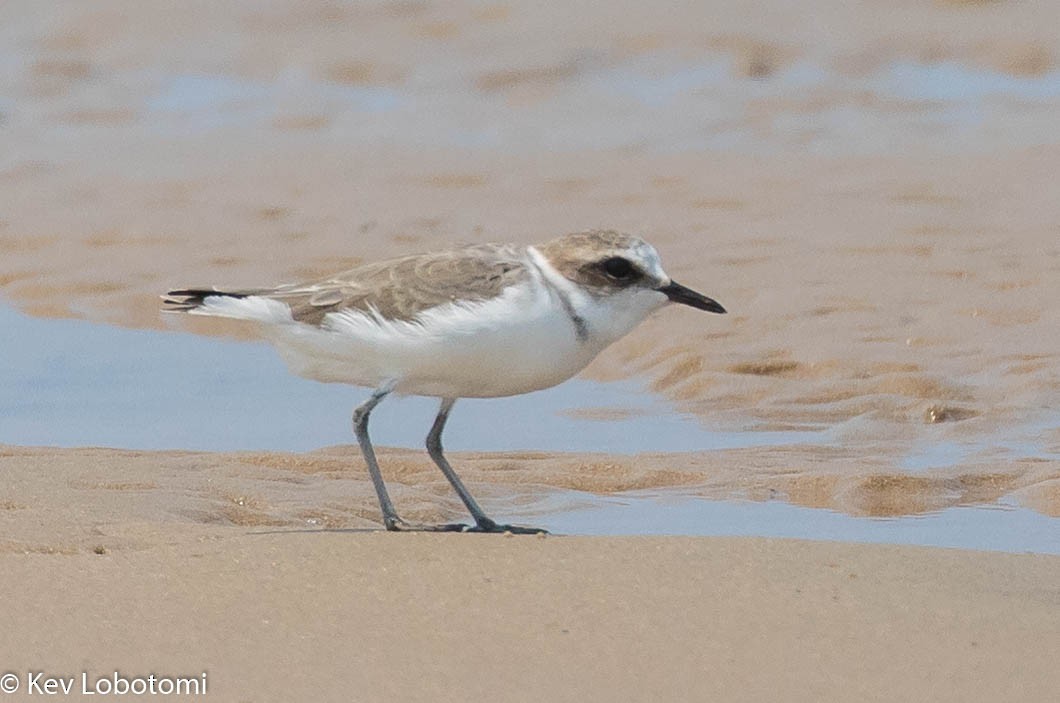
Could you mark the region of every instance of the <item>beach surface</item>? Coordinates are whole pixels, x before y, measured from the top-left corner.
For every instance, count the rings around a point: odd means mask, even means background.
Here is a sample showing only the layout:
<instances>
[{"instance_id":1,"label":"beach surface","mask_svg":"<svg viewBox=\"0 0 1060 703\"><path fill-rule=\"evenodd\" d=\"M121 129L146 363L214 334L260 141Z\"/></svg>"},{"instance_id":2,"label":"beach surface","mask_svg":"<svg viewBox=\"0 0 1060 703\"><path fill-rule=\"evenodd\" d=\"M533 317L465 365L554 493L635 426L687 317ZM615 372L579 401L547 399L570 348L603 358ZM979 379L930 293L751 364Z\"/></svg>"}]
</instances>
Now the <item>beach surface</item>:
<instances>
[{"instance_id":1,"label":"beach surface","mask_svg":"<svg viewBox=\"0 0 1060 703\"><path fill-rule=\"evenodd\" d=\"M255 507L228 501L228 519L206 517L200 500L157 500L150 485L86 484L89 478L183 470L209 482L182 453L3 451L0 468L22 505L5 505L0 514L5 535L18 534L20 544L5 543L0 554L4 626L0 644L0 669L16 673L25 688L27 673L82 678L156 676L207 678L207 700L583 701L587 700L880 701L1046 701L1060 691L1055 656L1060 644L1060 557L757 538L611 537L390 534L373 529L293 529L254 519ZM54 501L26 487L45 467L76 484L95 499ZM244 457L221 455L207 460L221 466L240 462Z\"/></svg>"},{"instance_id":2,"label":"beach surface","mask_svg":"<svg viewBox=\"0 0 1060 703\"><path fill-rule=\"evenodd\" d=\"M205 679L210 700L580 701L584 700L885 701L1045 701L1060 692L1060 556L758 538L386 534L379 530L364 486L361 519L350 514L358 500L330 503L318 485L298 480L319 471L340 471L324 457L210 453L4 448L0 452L6 499L0 508L0 588L4 595L0 668L17 676L25 698L30 676L99 678L156 676ZM449 518L401 484L397 503L418 519ZM388 466L417 464L409 451L383 453ZM442 489L429 481L421 496ZM311 512L288 503L305 500Z\"/></svg>"}]
</instances>

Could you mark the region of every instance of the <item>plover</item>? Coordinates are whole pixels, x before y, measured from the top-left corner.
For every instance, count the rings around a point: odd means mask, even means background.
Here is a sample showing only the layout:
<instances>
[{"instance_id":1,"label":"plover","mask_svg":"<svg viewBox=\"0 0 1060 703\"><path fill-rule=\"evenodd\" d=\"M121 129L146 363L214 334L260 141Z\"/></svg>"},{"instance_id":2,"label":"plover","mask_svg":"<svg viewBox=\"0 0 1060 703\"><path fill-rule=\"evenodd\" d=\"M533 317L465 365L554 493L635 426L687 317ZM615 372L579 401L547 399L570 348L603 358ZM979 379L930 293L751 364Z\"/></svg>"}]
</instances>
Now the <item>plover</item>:
<instances>
[{"instance_id":1,"label":"plover","mask_svg":"<svg viewBox=\"0 0 1060 703\"><path fill-rule=\"evenodd\" d=\"M567 235L540 245L477 244L367 264L316 282L257 289L225 290L209 287L171 290L163 299L166 311L257 321L295 374L320 381L345 383L373 388L371 396L353 411L353 427L379 501L386 529L534 533L544 530L496 523L484 513L443 455L442 433L456 399L513 396L553 386L576 375L607 346L624 336L653 311L673 302L716 313L726 312L718 302L673 281L663 270L656 250L641 238L617 232L597 230ZM400 519L388 493L367 431L370 412L391 393L439 397L441 406L426 439L426 449L471 514L475 524L418 525Z\"/></svg>"}]
</instances>

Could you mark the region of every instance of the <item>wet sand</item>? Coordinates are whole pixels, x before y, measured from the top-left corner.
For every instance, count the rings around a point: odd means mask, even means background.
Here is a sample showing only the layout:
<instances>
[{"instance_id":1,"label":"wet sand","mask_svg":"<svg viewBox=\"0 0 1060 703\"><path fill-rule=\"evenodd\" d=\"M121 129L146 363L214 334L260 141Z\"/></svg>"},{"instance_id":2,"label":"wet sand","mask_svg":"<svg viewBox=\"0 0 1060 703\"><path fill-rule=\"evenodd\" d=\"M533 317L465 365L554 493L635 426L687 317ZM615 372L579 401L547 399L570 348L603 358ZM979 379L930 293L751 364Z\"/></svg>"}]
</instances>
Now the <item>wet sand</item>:
<instances>
[{"instance_id":1,"label":"wet sand","mask_svg":"<svg viewBox=\"0 0 1060 703\"><path fill-rule=\"evenodd\" d=\"M619 227L651 238L675 278L720 300L733 313L723 319L667 309L601 356L585 373L593 380L639 377L706 427L727 432L827 432L830 442L712 452L639 454L463 453L454 456L495 513L534 514L557 491L677 490L718 499L775 500L862 516L910 516L959 505L1017 504L1047 516L1060 516L1060 244L1055 175L1060 168L1059 7L1054 3L924 1L880 9L821 1L810 12L775 2L692 5L666 13L640 3L542 13L534 3L477 4L237 2L175 10L167 3L13 1L0 5L0 296L29 314L160 328L157 295L173 285L265 285L328 273L360 262L465 241L538 241L581 228ZM489 538L377 534L374 502L353 448L232 454L0 447L0 586L4 593L0 670L208 673L214 700L468 700L678 699L789 700L1048 700L1057 696L1057 557L754 539L650 538ZM459 507L421 454L388 449L384 456L403 510L415 519L452 519ZM903 459L922 446L975 447L909 467ZM250 338L255 330L202 322L183 330Z\"/></svg>"},{"instance_id":2,"label":"wet sand","mask_svg":"<svg viewBox=\"0 0 1060 703\"><path fill-rule=\"evenodd\" d=\"M356 445L331 447L307 453L251 452L154 452L100 448L68 449L0 446L0 464L5 470L8 504L16 508L6 534L10 551L63 551L95 545L88 526L109 522L109 511L119 508L140 520L244 527L377 529L381 526L376 498ZM840 511L854 517L883 518L923 515L958 506L991 506L1007 495L1046 516L1058 517L1055 495L1048 489L1056 483L1055 466L1031 461L996 467L960 467L903 474L833 448L809 447L624 455L539 452L450 452L451 459L482 504L494 515L541 516L585 506L585 495L607 496L664 491L671 495L756 502L783 501L796 506ZM419 522L439 522L465 519L464 509L441 474L422 451L381 447L377 453L402 516ZM76 506L66 528L65 506Z\"/></svg>"}]
</instances>

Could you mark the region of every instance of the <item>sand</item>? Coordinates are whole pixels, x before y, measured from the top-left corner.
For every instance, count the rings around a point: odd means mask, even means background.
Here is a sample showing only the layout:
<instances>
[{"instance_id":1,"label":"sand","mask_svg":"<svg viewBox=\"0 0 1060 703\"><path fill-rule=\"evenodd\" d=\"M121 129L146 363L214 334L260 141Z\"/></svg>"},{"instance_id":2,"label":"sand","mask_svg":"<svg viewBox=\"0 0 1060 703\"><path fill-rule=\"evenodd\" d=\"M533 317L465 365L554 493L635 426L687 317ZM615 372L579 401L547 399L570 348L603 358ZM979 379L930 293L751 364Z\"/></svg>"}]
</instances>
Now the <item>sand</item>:
<instances>
[{"instance_id":1,"label":"sand","mask_svg":"<svg viewBox=\"0 0 1060 703\"><path fill-rule=\"evenodd\" d=\"M389 534L380 531L370 489L349 447L305 456L4 447L0 454L6 496L0 507L0 588L4 595L0 661L24 686L33 674L90 680L145 676L205 678L212 701L349 700L694 700L889 701L1050 700L1060 688L1055 661L1060 642L1060 556L754 538L614 537ZM412 451L383 452L401 511L418 520L448 519L457 515L453 500ZM493 482L483 497L489 506L536 492L509 475L535 458L456 456L471 478Z\"/></svg>"},{"instance_id":2,"label":"sand","mask_svg":"<svg viewBox=\"0 0 1060 703\"><path fill-rule=\"evenodd\" d=\"M4 624L0 660L25 683L26 671L89 678L159 676L207 677L208 700L240 701L689 700L891 701L1051 700L1060 689L1055 662L1060 640L1060 557L752 538L609 537L390 534L372 529L297 529L249 520L233 502L228 518L205 517L191 490L181 502L148 485L83 485L90 474L147 477L183 465L189 487L208 480L186 454L96 451L39 452L5 452L1 470L21 504L0 511L4 534L28 533L20 547L9 542L0 553ZM25 487L45 466L60 472L59 491L81 490L98 496L54 506ZM239 456L213 457L218 465L232 465Z\"/></svg>"},{"instance_id":3,"label":"sand","mask_svg":"<svg viewBox=\"0 0 1060 703\"><path fill-rule=\"evenodd\" d=\"M1045 2L900 2L878 7L821 0L804 9L774 0L685 4L663 13L647 2L551 9L528 3L135 2L50 3L8 0L0 9L0 297L37 317L77 317L129 327L161 327L157 295L172 286L272 284L331 272L369 260L467 241L534 242L586 227L618 227L650 237L674 278L720 300L732 313L723 318L667 309L607 351L585 373L594 380L637 378L712 430L825 432L828 442L680 454L455 454L463 474L494 513L531 511L555 492L681 491L714 499L778 500L865 517L913 516L953 506L1008 504L1060 516L1060 201L1056 193L1060 4ZM1048 700L1058 698L1057 557L757 539L430 536L384 534L354 447L329 447L305 454L156 452L0 446L0 671L109 674L208 675L211 700ZM421 453L383 451L401 508L415 519L453 519L460 508ZM206 322L182 327L203 334L254 337L254 329ZM912 471L905 459L935 445L963 449Z\"/></svg>"}]
</instances>

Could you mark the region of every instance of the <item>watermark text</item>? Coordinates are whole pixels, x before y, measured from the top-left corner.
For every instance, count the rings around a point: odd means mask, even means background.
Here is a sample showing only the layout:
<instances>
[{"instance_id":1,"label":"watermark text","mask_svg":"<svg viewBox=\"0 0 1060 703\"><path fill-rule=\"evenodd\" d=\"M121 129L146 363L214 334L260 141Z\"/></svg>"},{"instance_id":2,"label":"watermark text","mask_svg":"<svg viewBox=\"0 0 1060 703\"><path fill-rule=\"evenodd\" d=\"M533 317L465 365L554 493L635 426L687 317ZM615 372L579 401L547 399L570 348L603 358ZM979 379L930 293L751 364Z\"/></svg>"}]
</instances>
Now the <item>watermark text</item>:
<instances>
[{"instance_id":1,"label":"watermark text","mask_svg":"<svg viewBox=\"0 0 1060 703\"><path fill-rule=\"evenodd\" d=\"M162 675L153 673L129 676L118 671L105 674L97 674L85 671L72 675L57 675L43 671L31 670L23 673L9 672L0 675L0 694L11 694L21 691L24 695L57 696L77 695L82 696L202 696L208 693L208 672L189 675Z\"/></svg>"}]
</instances>

